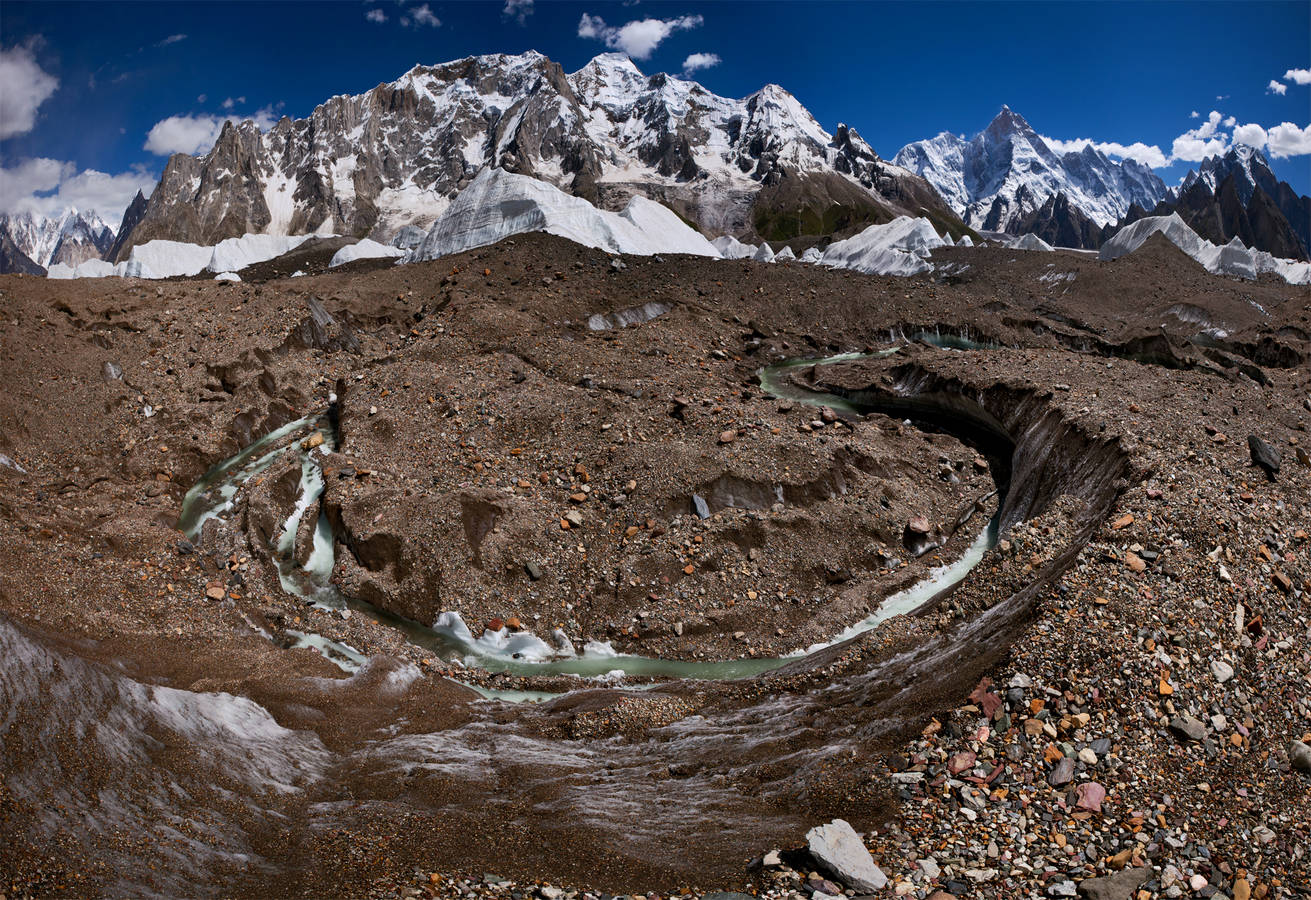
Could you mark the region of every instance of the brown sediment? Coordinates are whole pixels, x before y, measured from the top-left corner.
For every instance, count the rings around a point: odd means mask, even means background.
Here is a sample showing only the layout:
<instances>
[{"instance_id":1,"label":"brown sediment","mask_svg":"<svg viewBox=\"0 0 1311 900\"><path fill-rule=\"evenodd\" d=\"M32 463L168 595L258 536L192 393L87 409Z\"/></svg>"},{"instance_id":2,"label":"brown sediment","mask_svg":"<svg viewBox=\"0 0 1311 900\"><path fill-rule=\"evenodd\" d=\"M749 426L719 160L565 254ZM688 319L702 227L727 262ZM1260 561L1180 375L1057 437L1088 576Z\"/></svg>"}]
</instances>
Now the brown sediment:
<instances>
[{"instance_id":1,"label":"brown sediment","mask_svg":"<svg viewBox=\"0 0 1311 900\"><path fill-rule=\"evenodd\" d=\"M949 802L888 787L886 759L900 755L935 779L936 752L973 732L967 697L984 675L999 683L1020 659L1041 679L1067 704L1092 710L1134 755L1122 817L1180 790L1181 770L1153 767L1152 740L1122 737L1137 708L1163 703L1156 685L1120 684L1114 704L1084 702L1086 654L1066 610L1087 605L1110 669L1141 669L1152 653L1102 634L1110 615L1132 632L1156 615L1187 643L1190 617L1217 634L1240 598L1276 637L1261 650L1232 649L1281 692L1298 662L1278 647L1306 621L1272 573L1305 591L1307 476L1295 459L1306 422L1306 358L1307 289L1216 279L1159 247L1114 263L987 249L942 252L968 269L949 285L753 263L637 260L613 274L604 255L540 235L417 267L359 264L319 277L236 285L0 279L5 396L0 399L0 450L28 471L0 467L0 637L11 660L0 681L13 720L4 726L3 862L14 893L216 893L253 896L366 895L412 884L412 871L483 872L624 891L746 885L745 861L772 846L796 846L810 823L840 815L869 830L881 864L895 876L902 842L919 854L942 835L912 829L907 811L929 802L943 821L964 822ZM757 680L668 684L648 693L592 688L535 708L477 704L444 673L505 687L534 686L531 679L463 673L370 618L309 608L280 590L268 544L293 503L300 465L290 453L242 490L226 522L209 525L193 549L173 528L183 493L209 466L282 423L328 406L334 393L341 445L324 459L324 510L339 528L337 579L346 591L419 620L456 608L473 624L510 617L650 656L774 655L835 633L936 563L901 547L902 527L915 514L942 526L998 486L1007 538L958 589L928 608ZM972 353L914 345L886 359L826 366L795 377L877 412L844 425L762 395L753 372L774 360L884 346L912 322L1001 346ZM1193 679L1178 705L1228 704L1253 721L1247 746L1220 754L1239 782L1307 724L1294 696L1281 710L1255 707ZM351 680L310 650L285 650L288 630L316 632L358 648L376 661ZM1240 815L1279 818L1306 804L1284 768ZM1285 451L1285 471L1274 484L1247 475L1246 432L1259 432ZM1211 547L1260 530L1269 559L1242 545L1225 563L1238 595L1215 590ZM1234 867L1272 865L1239 856L1210 807L1195 814L1196 834ZM1001 782L1057 815L1065 795L1033 790L1030 745ZM631 328L589 333L586 320L658 300L671 310ZM1217 347L1198 341L1199 317L1230 335ZM1018 876L998 875L984 895L1023 891ZM1072 281L1039 282L1049 263L1078 273ZM310 296L335 320L316 338ZM1141 573L1123 568L1137 552L1157 553ZM972 535L959 533L936 554L958 555ZM711 519L694 517L691 494L707 497ZM935 714L951 735L918 737ZM1120 530L1105 524L1128 508L1138 519ZM1150 590L1148 612L1123 597ZM1027 712L1005 706L1017 732Z\"/></svg>"}]
</instances>

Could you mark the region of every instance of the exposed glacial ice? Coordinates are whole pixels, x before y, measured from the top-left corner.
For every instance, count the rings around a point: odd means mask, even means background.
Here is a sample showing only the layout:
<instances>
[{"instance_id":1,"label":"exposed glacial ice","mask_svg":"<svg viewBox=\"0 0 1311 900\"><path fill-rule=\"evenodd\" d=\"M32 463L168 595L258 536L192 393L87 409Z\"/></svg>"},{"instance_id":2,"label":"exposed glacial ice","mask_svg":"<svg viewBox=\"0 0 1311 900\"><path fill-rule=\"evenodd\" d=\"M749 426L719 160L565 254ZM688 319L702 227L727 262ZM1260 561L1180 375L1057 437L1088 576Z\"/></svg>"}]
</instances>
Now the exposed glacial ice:
<instances>
[{"instance_id":1,"label":"exposed glacial ice","mask_svg":"<svg viewBox=\"0 0 1311 900\"><path fill-rule=\"evenodd\" d=\"M356 243L343 247L334 254L329 263L329 268L334 268L341 265L361 259L388 258L398 258L406 255L406 250L399 247L379 243L370 239L364 239Z\"/></svg>"},{"instance_id":2,"label":"exposed glacial ice","mask_svg":"<svg viewBox=\"0 0 1311 900\"><path fill-rule=\"evenodd\" d=\"M621 214L600 210L583 199L566 194L549 183L496 168L485 168L455 199L433 225L422 243L406 256L405 262L429 260L498 242L512 235L530 232L545 232L613 253L652 255L660 253L681 253L714 257L721 256L715 246L666 207L640 196L633 197Z\"/></svg>"},{"instance_id":3,"label":"exposed glacial ice","mask_svg":"<svg viewBox=\"0 0 1311 900\"><path fill-rule=\"evenodd\" d=\"M851 269L869 274L909 276L928 271L933 267L920 257L928 256L936 247L950 246L950 241L939 236L931 223L926 219L901 216L885 224L871 226L850 238L831 244L823 253L821 263L828 266Z\"/></svg>"},{"instance_id":4,"label":"exposed glacial ice","mask_svg":"<svg viewBox=\"0 0 1311 900\"><path fill-rule=\"evenodd\" d=\"M715 239L711 242L725 259L737 259L752 258L757 250L756 245L742 243L732 235L725 235Z\"/></svg>"},{"instance_id":5,"label":"exposed glacial ice","mask_svg":"<svg viewBox=\"0 0 1311 900\"><path fill-rule=\"evenodd\" d=\"M1311 263L1276 258L1267 252L1247 249L1237 237L1221 247L1200 237L1175 212L1169 216L1146 217L1121 230L1100 249L1099 257L1103 260L1114 260L1137 250L1154 234L1161 234L1212 273L1253 280L1261 273L1273 273L1293 284L1311 284Z\"/></svg>"}]
</instances>

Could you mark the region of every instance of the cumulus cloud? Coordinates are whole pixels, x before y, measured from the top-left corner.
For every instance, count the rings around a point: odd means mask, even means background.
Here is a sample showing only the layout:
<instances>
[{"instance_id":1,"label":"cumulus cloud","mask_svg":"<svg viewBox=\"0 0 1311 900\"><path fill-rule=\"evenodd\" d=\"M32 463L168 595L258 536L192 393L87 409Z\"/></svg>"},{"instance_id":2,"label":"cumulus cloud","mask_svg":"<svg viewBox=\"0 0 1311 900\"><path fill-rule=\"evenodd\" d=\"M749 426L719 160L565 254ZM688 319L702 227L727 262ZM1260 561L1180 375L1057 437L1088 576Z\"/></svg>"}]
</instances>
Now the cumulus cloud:
<instances>
[{"instance_id":1,"label":"cumulus cloud","mask_svg":"<svg viewBox=\"0 0 1311 900\"><path fill-rule=\"evenodd\" d=\"M188 35L186 34L180 33L170 35L158 42L155 46L157 47L161 47L177 43L187 39Z\"/></svg>"},{"instance_id":2,"label":"cumulus cloud","mask_svg":"<svg viewBox=\"0 0 1311 900\"><path fill-rule=\"evenodd\" d=\"M675 32L699 27L704 21L701 15L691 15L668 19L658 19L650 18L631 21L620 27L607 26L601 17L584 13L580 20L577 33L580 38L602 40L608 48L622 51L633 59L643 60L649 58L659 44Z\"/></svg>"},{"instance_id":3,"label":"cumulus cloud","mask_svg":"<svg viewBox=\"0 0 1311 900\"><path fill-rule=\"evenodd\" d=\"M380 8L369 9L365 14L365 17L368 21L380 24L385 23L388 19L386 13Z\"/></svg>"},{"instance_id":4,"label":"cumulus cloud","mask_svg":"<svg viewBox=\"0 0 1311 900\"><path fill-rule=\"evenodd\" d=\"M1081 152L1085 147L1090 145L1107 156L1119 159L1132 159L1151 168L1162 168L1169 164L1169 159L1158 146L1137 142L1127 145L1116 142L1098 142L1084 137L1067 141L1042 136L1042 140L1057 153L1064 154L1072 152Z\"/></svg>"},{"instance_id":5,"label":"cumulus cloud","mask_svg":"<svg viewBox=\"0 0 1311 900\"><path fill-rule=\"evenodd\" d=\"M1290 81L1298 85L1306 85L1311 84L1311 69L1288 69L1282 77L1285 81Z\"/></svg>"},{"instance_id":6,"label":"cumulus cloud","mask_svg":"<svg viewBox=\"0 0 1311 900\"><path fill-rule=\"evenodd\" d=\"M45 158L24 159L12 167L0 167L0 212L22 213L27 212L48 216L57 214L71 206L83 210L94 210L115 227L138 190L150 194L156 181L156 177L142 166L116 176L90 169L78 172L74 163Z\"/></svg>"},{"instance_id":7,"label":"cumulus cloud","mask_svg":"<svg viewBox=\"0 0 1311 900\"><path fill-rule=\"evenodd\" d=\"M1300 127L1290 122L1285 122L1267 130L1267 140L1269 151L1273 157L1278 158L1311 154L1311 125Z\"/></svg>"},{"instance_id":8,"label":"cumulus cloud","mask_svg":"<svg viewBox=\"0 0 1311 900\"><path fill-rule=\"evenodd\" d=\"M1223 119L1222 113L1212 110L1206 120L1196 128L1187 131L1173 140L1170 159L1177 161L1197 162L1214 155L1222 154L1228 149L1229 143L1228 135L1217 132Z\"/></svg>"},{"instance_id":9,"label":"cumulus cloud","mask_svg":"<svg viewBox=\"0 0 1311 900\"><path fill-rule=\"evenodd\" d=\"M171 116L156 123L149 131L143 148L158 155L171 155L175 153L197 154L208 151L217 139L225 122L242 122L244 117L198 114ZM261 109L249 117L262 131L271 128L277 121L275 110L272 106Z\"/></svg>"},{"instance_id":10,"label":"cumulus cloud","mask_svg":"<svg viewBox=\"0 0 1311 900\"><path fill-rule=\"evenodd\" d=\"M31 131L35 124L37 110L56 90L59 83L58 79L42 70L34 58L34 42L6 50L0 48L0 100L0 140Z\"/></svg>"},{"instance_id":11,"label":"cumulus cloud","mask_svg":"<svg viewBox=\"0 0 1311 900\"><path fill-rule=\"evenodd\" d=\"M1235 128L1232 137L1234 144L1244 144L1258 149L1265 148L1267 141L1267 131L1258 124L1245 124Z\"/></svg>"},{"instance_id":12,"label":"cumulus cloud","mask_svg":"<svg viewBox=\"0 0 1311 900\"><path fill-rule=\"evenodd\" d=\"M1224 119L1222 124L1226 128L1233 128L1237 123L1237 118L1233 116L1229 116Z\"/></svg>"},{"instance_id":13,"label":"cumulus cloud","mask_svg":"<svg viewBox=\"0 0 1311 900\"><path fill-rule=\"evenodd\" d=\"M1285 95L1287 91L1287 85L1281 83L1272 79L1267 86L1266 93L1270 94Z\"/></svg>"},{"instance_id":14,"label":"cumulus cloud","mask_svg":"<svg viewBox=\"0 0 1311 900\"><path fill-rule=\"evenodd\" d=\"M1190 112L1189 118L1196 119L1200 117L1200 113L1195 110Z\"/></svg>"},{"instance_id":15,"label":"cumulus cloud","mask_svg":"<svg viewBox=\"0 0 1311 900\"><path fill-rule=\"evenodd\" d=\"M534 12L534 0L505 0L503 11L503 16L508 19L512 19L518 22L521 26L525 25L527 18Z\"/></svg>"},{"instance_id":16,"label":"cumulus cloud","mask_svg":"<svg viewBox=\"0 0 1311 900\"><path fill-rule=\"evenodd\" d=\"M232 110L238 105L244 105L246 102L246 96L240 96L235 98L229 97L224 100L221 105L224 110Z\"/></svg>"},{"instance_id":17,"label":"cumulus cloud","mask_svg":"<svg viewBox=\"0 0 1311 900\"><path fill-rule=\"evenodd\" d=\"M723 61L718 54L701 52L691 54L684 60L682 68L684 73L689 74L699 70L709 68L719 64Z\"/></svg>"},{"instance_id":18,"label":"cumulus cloud","mask_svg":"<svg viewBox=\"0 0 1311 900\"><path fill-rule=\"evenodd\" d=\"M404 27L418 28L423 27L438 27L442 24L439 19L432 11L428 3L407 9L400 19L400 23Z\"/></svg>"}]
</instances>

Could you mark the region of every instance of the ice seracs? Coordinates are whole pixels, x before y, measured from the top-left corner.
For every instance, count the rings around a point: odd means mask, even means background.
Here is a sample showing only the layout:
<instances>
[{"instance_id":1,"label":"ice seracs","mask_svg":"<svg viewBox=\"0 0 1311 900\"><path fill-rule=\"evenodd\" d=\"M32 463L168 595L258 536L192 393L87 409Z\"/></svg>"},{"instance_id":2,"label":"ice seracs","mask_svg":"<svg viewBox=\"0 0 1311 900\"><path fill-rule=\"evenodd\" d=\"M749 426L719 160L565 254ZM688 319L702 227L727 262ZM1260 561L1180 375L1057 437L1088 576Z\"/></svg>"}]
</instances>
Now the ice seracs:
<instances>
[{"instance_id":1,"label":"ice seracs","mask_svg":"<svg viewBox=\"0 0 1311 900\"><path fill-rule=\"evenodd\" d=\"M549 183L496 168L484 169L455 199L433 225L422 243L404 257L407 262L429 260L498 242L509 236L529 232L546 232L613 253L640 255L682 253L714 257L721 255L714 245L667 208L643 197L633 197L620 214L599 209L583 199L566 194Z\"/></svg>"},{"instance_id":2,"label":"ice seracs","mask_svg":"<svg viewBox=\"0 0 1311 900\"><path fill-rule=\"evenodd\" d=\"M407 251L399 247L382 244L369 239L365 239L341 248L333 255L329 263L329 268L334 268L347 263L362 259L391 258L399 258L405 256Z\"/></svg>"},{"instance_id":3,"label":"ice seracs","mask_svg":"<svg viewBox=\"0 0 1311 900\"><path fill-rule=\"evenodd\" d=\"M921 257L927 257L934 248L951 245L950 240L939 236L931 222L923 218L913 218L902 216L886 224L870 226L853 237L832 243L823 253L820 262L827 266L851 269L869 274L910 276L928 271L933 267Z\"/></svg>"},{"instance_id":4,"label":"ice seracs","mask_svg":"<svg viewBox=\"0 0 1311 900\"><path fill-rule=\"evenodd\" d=\"M1138 250L1152 235L1160 234L1212 273L1253 280L1262 273L1273 273L1293 284L1311 284L1311 264L1276 258L1266 252L1247 249L1236 237L1224 245L1218 246L1200 237L1176 213L1169 216L1146 217L1128 226L1120 231L1102 247L1099 255L1102 260L1113 260Z\"/></svg>"}]
</instances>

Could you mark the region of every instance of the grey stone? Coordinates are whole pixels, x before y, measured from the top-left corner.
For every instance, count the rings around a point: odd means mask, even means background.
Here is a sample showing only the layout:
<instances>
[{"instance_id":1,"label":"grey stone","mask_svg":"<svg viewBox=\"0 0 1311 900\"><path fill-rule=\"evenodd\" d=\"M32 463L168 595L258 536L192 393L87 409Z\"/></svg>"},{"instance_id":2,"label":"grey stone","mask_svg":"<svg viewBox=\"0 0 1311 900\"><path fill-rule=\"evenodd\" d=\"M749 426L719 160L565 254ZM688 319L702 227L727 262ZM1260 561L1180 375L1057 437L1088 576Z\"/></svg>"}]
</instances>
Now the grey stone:
<instances>
[{"instance_id":1,"label":"grey stone","mask_svg":"<svg viewBox=\"0 0 1311 900\"><path fill-rule=\"evenodd\" d=\"M1311 747L1299 740L1290 741L1288 752L1291 765L1296 769L1306 772L1311 772Z\"/></svg>"},{"instance_id":2,"label":"grey stone","mask_svg":"<svg viewBox=\"0 0 1311 900\"><path fill-rule=\"evenodd\" d=\"M1281 464L1280 454L1269 444L1254 434L1249 434L1248 439L1249 452L1253 463L1264 470L1269 480L1274 481L1280 470Z\"/></svg>"},{"instance_id":3,"label":"grey stone","mask_svg":"<svg viewBox=\"0 0 1311 900\"><path fill-rule=\"evenodd\" d=\"M1064 757L1055 766L1047 779L1049 784L1054 787L1058 787L1069 783L1073 778L1075 767L1075 760L1069 757Z\"/></svg>"},{"instance_id":4,"label":"grey stone","mask_svg":"<svg viewBox=\"0 0 1311 900\"><path fill-rule=\"evenodd\" d=\"M1227 663L1221 660L1212 660L1210 663L1210 669L1213 675L1219 683L1224 683L1231 679L1234 675L1234 669Z\"/></svg>"},{"instance_id":5,"label":"grey stone","mask_svg":"<svg viewBox=\"0 0 1311 900\"><path fill-rule=\"evenodd\" d=\"M1207 727L1203 722L1187 714L1174 717L1169 723L1169 727L1177 736L1193 741L1203 741L1207 735Z\"/></svg>"},{"instance_id":6,"label":"grey stone","mask_svg":"<svg viewBox=\"0 0 1311 900\"><path fill-rule=\"evenodd\" d=\"M1051 884L1047 889L1047 896L1056 898L1067 897L1075 897L1077 893L1074 882L1068 881L1061 881Z\"/></svg>"},{"instance_id":7,"label":"grey stone","mask_svg":"<svg viewBox=\"0 0 1311 900\"><path fill-rule=\"evenodd\" d=\"M530 561L525 564L525 570L531 580L536 581L540 580L543 576L543 571L540 565L534 561Z\"/></svg>"},{"instance_id":8,"label":"grey stone","mask_svg":"<svg viewBox=\"0 0 1311 900\"><path fill-rule=\"evenodd\" d=\"M861 839L847 821L836 819L828 824L812 828L807 834L808 848L820 869L829 873L848 887L863 891L878 891L887 884L888 878L875 863Z\"/></svg>"},{"instance_id":9,"label":"grey stone","mask_svg":"<svg viewBox=\"0 0 1311 900\"><path fill-rule=\"evenodd\" d=\"M1131 900L1135 890L1152 877L1154 871L1149 868L1128 868L1114 874L1085 880L1078 885L1078 896L1091 900Z\"/></svg>"}]
</instances>

